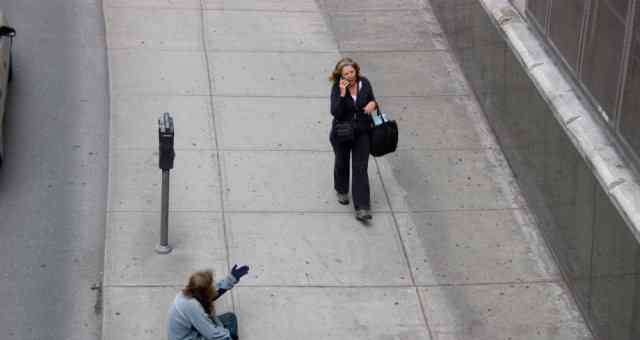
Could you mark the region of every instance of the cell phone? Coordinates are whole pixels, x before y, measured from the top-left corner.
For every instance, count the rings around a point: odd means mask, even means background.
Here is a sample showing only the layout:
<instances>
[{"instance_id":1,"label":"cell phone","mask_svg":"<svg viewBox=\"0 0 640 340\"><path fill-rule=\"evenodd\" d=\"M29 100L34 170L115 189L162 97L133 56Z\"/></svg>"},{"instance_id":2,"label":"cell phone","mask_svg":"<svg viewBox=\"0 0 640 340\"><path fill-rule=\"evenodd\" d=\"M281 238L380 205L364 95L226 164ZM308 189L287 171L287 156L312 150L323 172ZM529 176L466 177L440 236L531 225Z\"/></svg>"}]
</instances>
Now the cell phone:
<instances>
[{"instance_id":1,"label":"cell phone","mask_svg":"<svg viewBox=\"0 0 640 340\"><path fill-rule=\"evenodd\" d=\"M341 77L339 77L339 81L342 81L344 79ZM349 88L350 86L350 84L349 81L346 87Z\"/></svg>"}]
</instances>

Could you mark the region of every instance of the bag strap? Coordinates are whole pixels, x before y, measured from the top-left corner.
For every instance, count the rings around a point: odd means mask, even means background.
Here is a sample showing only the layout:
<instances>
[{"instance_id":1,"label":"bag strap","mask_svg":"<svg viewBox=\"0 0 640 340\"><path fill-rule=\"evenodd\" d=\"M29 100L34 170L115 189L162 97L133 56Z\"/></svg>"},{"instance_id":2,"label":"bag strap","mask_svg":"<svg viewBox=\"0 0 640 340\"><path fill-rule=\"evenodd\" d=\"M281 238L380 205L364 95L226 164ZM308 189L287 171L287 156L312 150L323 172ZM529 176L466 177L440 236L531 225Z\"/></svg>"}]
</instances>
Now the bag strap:
<instances>
[{"instance_id":1,"label":"bag strap","mask_svg":"<svg viewBox=\"0 0 640 340\"><path fill-rule=\"evenodd\" d=\"M377 115L379 116L383 123L387 121L382 114L380 110L380 107L377 101L376 102L376 107Z\"/></svg>"}]
</instances>

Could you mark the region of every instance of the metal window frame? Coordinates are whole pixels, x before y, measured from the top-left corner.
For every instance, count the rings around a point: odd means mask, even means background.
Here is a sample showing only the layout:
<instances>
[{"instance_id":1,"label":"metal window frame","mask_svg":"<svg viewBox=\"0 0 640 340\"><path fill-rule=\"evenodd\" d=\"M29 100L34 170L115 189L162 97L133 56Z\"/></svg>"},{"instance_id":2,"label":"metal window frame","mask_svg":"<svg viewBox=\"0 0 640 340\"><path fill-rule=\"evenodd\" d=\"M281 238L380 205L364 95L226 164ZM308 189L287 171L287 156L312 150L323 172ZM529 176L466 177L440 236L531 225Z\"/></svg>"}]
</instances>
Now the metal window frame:
<instances>
[{"instance_id":1,"label":"metal window frame","mask_svg":"<svg viewBox=\"0 0 640 340\"><path fill-rule=\"evenodd\" d=\"M587 37L593 34L589 31L597 29L597 25L589 25L594 12L599 14L599 9L603 0L588 0L588 6L584 20L583 33L584 37L581 48L580 73L579 77L577 80L578 85L584 90L584 92L593 105L596 111L607 127L612 128L614 123L613 120L617 117L616 112L619 82L619 78L616 84L616 90L614 102L613 112L609 112L603 107L603 103L599 100L595 96L582 78L584 69L585 56L587 55L586 50L588 38ZM594 10L592 4L595 4L596 8ZM623 54L621 59L625 59ZM624 40L623 42L623 48L624 46Z\"/></svg>"},{"instance_id":2,"label":"metal window frame","mask_svg":"<svg viewBox=\"0 0 640 340\"><path fill-rule=\"evenodd\" d=\"M635 13L640 5L640 0L630 0L626 15L625 34L621 59L620 74L617 83L615 102L613 112L606 112L601 104L582 80L589 28L596 29L595 25L589 25L593 10L593 5L596 0L585 0L585 8L579 33L577 63L575 71L552 40L550 35L551 15L554 2L564 0L548 0L543 27L538 19L529 9L528 5L530 0L525 4L525 14L528 20L547 44L554 55L558 58L575 82L592 105L605 126L607 126L625 150L624 155L628 156L629 164L634 168L635 172L640 174L640 150L635 150L621 132L621 121L625 87L627 82L630 58L634 32L633 27L636 21ZM606 6L610 6L607 2Z\"/></svg>"},{"instance_id":3,"label":"metal window frame","mask_svg":"<svg viewBox=\"0 0 640 340\"><path fill-rule=\"evenodd\" d=\"M553 6L553 0L548 0L547 5L545 16L545 25L544 34L548 41L549 40L550 24L551 10Z\"/></svg>"},{"instance_id":4,"label":"metal window frame","mask_svg":"<svg viewBox=\"0 0 640 340\"><path fill-rule=\"evenodd\" d=\"M578 33L578 43L576 57L576 64L574 69L570 62L569 62L553 40L551 38L551 24L553 4L555 0L549 0L548 5L547 12L545 20L547 24L546 30L543 34L546 43L550 46L556 57L558 57L564 65L568 72L578 84L583 85L580 80L582 65L583 45L585 36L584 32L586 23L590 12L588 11L592 0L585 0L585 8ZM563 1L565 0L558 0Z\"/></svg>"},{"instance_id":5,"label":"metal window frame","mask_svg":"<svg viewBox=\"0 0 640 340\"><path fill-rule=\"evenodd\" d=\"M614 134L621 143L626 152L621 153L629 158L631 165L636 173L640 175L640 150L636 150L622 133L620 129L621 127L622 108L624 101L624 87L626 86L629 64L631 53L631 48L633 44L633 27L635 23L635 13L640 5L640 0L631 0L629 12L630 11L632 18L629 22L630 32L626 31L625 44L628 43L625 47L625 58L624 71L621 82L621 96L617 107L618 111L616 122L615 121Z\"/></svg>"},{"instance_id":6,"label":"metal window frame","mask_svg":"<svg viewBox=\"0 0 640 340\"><path fill-rule=\"evenodd\" d=\"M527 0L526 4L525 5L525 13L528 19L534 19L529 22L534 23L534 27L538 30L540 34L546 38L547 31L543 26L542 24L538 22L538 18L530 11L528 5L531 0ZM545 19L545 23L548 22L549 3L552 1L550 0L549 1L547 5L548 7L545 16L544 21Z\"/></svg>"},{"instance_id":7,"label":"metal window frame","mask_svg":"<svg viewBox=\"0 0 640 340\"><path fill-rule=\"evenodd\" d=\"M630 0L629 7L626 20L625 37L623 48L622 72L619 80L618 95L616 99L616 119L614 127L615 131L623 137L620 131L620 126L624 96L624 92L626 84L630 58L634 27L635 15L637 0Z\"/></svg>"},{"instance_id":8,"label":"metal window frame","mask_svg":"<svg viewBox=\"0 0 640 340\"><path fill-rule=\"evenodd\" d=\"M578 53L577 78L578 84L582 85L581 79L582 75L586 45L588 24L591 16L592 0L587 0L585 3L585 12L583 15L581 28L580 33L579 49Z\"/></svg>"}]
</instances>

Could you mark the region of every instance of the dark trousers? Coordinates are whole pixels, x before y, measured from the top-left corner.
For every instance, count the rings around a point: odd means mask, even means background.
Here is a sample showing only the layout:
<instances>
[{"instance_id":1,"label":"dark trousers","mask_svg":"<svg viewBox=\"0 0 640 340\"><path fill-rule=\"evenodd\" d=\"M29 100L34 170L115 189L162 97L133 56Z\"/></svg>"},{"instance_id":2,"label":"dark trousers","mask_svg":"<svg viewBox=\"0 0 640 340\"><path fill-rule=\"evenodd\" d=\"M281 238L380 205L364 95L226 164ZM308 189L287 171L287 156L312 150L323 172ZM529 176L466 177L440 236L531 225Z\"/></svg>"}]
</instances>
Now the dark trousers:
<instances>
[{"instance_id":1,"label":"dark trousers","mask_svg":"<svg viewBox=\"0 0 640 340\"><path fill-rule=\"evenodd\" d=\"M226 329L229 330L232 339L238 339L238 333L237 318L234 313L225 313L217 316L217 317Z\"/></svg>"},{"instance_id":2,"label":"dark trousers","mask_svg":"<svg viewBox=\"0 0 640 340\"><path fill-rule=\"evenodd\" d=\"M369 134L365 131L356 131L356 135L353 142L337 143L334 138L330 138L335 155L334 178L334 188L339 193L345 194L349 192L350 169L349 167L351 155L351 162L353 175L352 188L352 195L355 209L370 209L370 189L368 175L368 164L370 149L370 141Z\"/></svg>"}]
</instances>

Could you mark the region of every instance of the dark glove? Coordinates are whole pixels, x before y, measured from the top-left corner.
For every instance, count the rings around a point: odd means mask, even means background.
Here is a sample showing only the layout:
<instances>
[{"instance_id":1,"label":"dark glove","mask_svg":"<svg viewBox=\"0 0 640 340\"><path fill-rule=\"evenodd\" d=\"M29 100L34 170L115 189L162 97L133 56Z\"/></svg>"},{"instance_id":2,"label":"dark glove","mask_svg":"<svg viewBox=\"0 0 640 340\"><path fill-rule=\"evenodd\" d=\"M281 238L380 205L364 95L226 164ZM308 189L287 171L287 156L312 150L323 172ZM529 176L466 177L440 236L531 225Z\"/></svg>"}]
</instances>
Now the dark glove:
<instances>
[{"instance_id":1,"label":"dark glove","mask_svg":"<svg viewBox=\"0 0 640 340\"><path fill-rule=\"evenodd\" d=\"M235 281L239 281L242 276L246 275L249 271L249 266L245 265L242 266L238 268L238 266L236 263L231 270L231 275L237 280Z\"/></svg>"}]
</instances>

